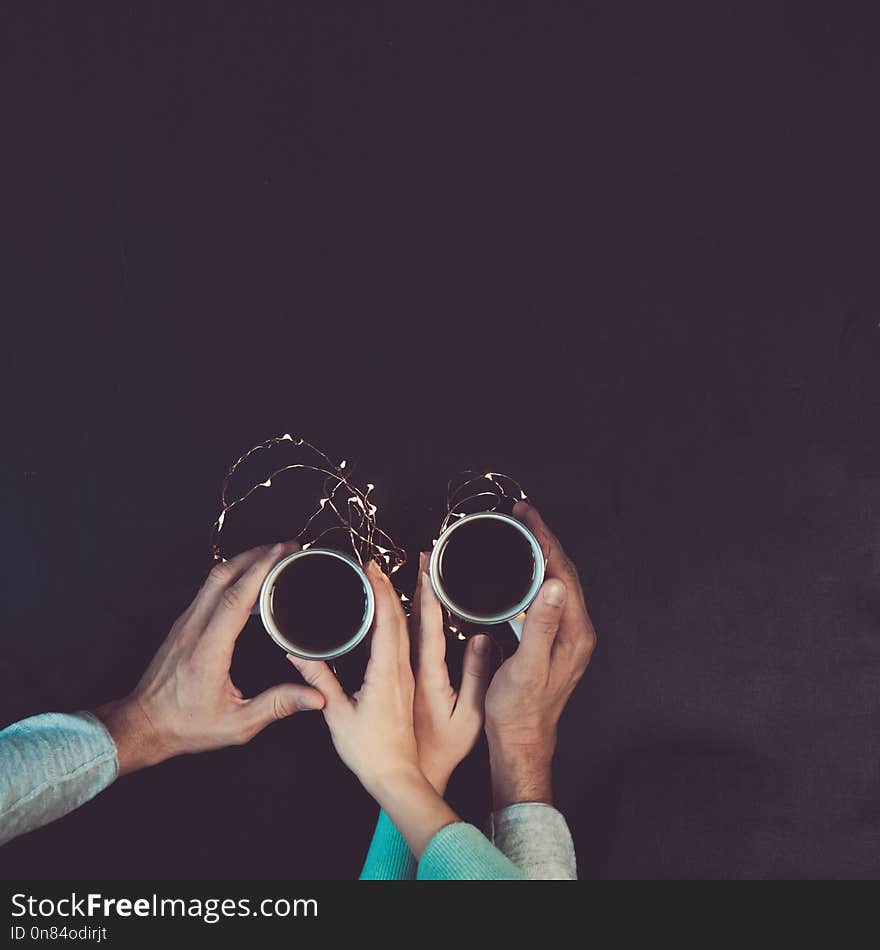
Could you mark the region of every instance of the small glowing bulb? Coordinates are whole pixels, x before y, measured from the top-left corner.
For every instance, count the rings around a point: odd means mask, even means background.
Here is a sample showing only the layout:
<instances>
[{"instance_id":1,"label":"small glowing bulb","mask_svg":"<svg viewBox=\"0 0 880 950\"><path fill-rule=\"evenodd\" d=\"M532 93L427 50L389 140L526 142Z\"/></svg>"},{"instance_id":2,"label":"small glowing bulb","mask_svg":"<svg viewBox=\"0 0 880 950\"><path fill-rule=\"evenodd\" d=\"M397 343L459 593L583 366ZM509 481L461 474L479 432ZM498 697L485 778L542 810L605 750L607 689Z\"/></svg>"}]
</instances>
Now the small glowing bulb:
<instances>
[{"instance_id":1,"label":"small glowing bulb","mask_svg":"<svg viewBox=\"0 0 880 950\"><path fill-rule=\"evenodd\" d=\"M462 641L467 639L465 635L464 634L459 632L458 635L458 639Z\"/></svg>"}]
</instances>

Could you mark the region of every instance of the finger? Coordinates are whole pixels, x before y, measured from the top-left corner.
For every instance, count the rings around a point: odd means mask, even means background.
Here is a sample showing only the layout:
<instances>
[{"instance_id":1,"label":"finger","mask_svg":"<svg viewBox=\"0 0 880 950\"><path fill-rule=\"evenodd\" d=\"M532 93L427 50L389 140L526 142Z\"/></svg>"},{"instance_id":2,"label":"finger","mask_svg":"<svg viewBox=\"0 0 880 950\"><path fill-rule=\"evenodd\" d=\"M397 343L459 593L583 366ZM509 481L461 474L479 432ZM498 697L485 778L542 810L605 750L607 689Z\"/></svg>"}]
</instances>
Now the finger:
<instances>
[{"instance_id":1,"label":"finger","mask_svg":"<svg viewBox=\"0 0 880 950\"><path fill-rule=\"evenodd\" d=\"M402 648L408 649L408 639L406 635L406 623L401 604L390 582L375 562L371 561L365 570L375 598L375 612L369 667L381 674L400 667Z\"/></svg>"},{"instance_id":2,"label":"finger","mask_svg":"<svg viewBox=\"0 0 880 950\"><path fill-rule=\"evenodd\" d=\"M461 709L478 712L482 718L485 696L490 678L491 640L487 634L479 634L469 639L462 666L462 679L455 711Z\"/></svg>"},{"instance_id":3,"label":"finger","mask_svg":"<svg viewBox=\"0 0 880 950\"><path fill-rule=\"evenodd\" d=\"M518 502L513 511L514 515L533 532L546 556L546 576L558 578L563 581L570 595L566 600L560 632L560 640L571 644L588 636L595 637L585 604L583 591L577 571L573 563L567 555L559 541L543 520L538 510L528 502Z\"/></svg>"},{"instance_id":4,"label":"finger","mask_svg":"<svg viewBox=\"0 0 880 950\"><path fill-rule=\"evenodd\" d=\"M238 582L244 573L256 563L269 555L273 549L273 545L263 545L241 553L226 561L219 562L211 569L191 606L193 613L209 617L220 601L224 591ZM275 560L299 549L299 544L293 540L276 546L281 549Z\"/></svg>"},{"instance_id":5,"label":"finger","mask_svg":"<svg viewBox=\"0 0 880 950\"><path fill-rule=\"evenodd\" d=\"M222 590L207 623L205 631L205 638L216 642L226 647L231 647L243 628L258 597L265 577L278 561L288 553L292 553L291 548L296 542L285 544L279 544L262 551L261 555L248 566L234 583Z\"/></svg>"},{"instance_id":6,"label":"finger","mask_svg":"<svg viewBox=\"0 0 880 950\"><path fill-rule=\"evenodd\" d=\"M546 557L546 566L548 575L560 578L568 584L570 577L577 580L577 574L573 564L566 554L560 542L543 520L538 509L528 502L520 501L514 506L513 513L515 517L526 525L536 537Z\"/></svg>"},{"instance_id":7,"label":"finger","mask_svg":"<svg viewBox=\"0 0 880 950\"><path fill-rule=\"evenodd\" d=\"M404 608L403 601L390 579L390 577L385 576L396 603L400 609L399 615L400 633L399 658L400 665L412 670L411 645L411 641L409 631L408 619Z\"/></svg>"},{"instance_id":8,"label":"finger","mask_svg":"<svg viewBox=\"0 0 880 950\"><path fill-rule=\"evenodd\" d=\"M418 638L417 634L420 621L422 580L424 573L428 570L426 558L426 552L421 552L419 556L419 561L418 572L410 615L410 628L415 648L418 649Z\"/></svg>"},{"instance_id":9,"label":"finger","mask_svg":"<svg viewBox=\"0 0 880 950\"><path fill-rule=\"evenodd\" d=\"M522 639L513 659L521 657L522 661L539 664L548 664L550 654L559 629L567 596L566 587L560 579L550 578L543 583L535 600L528 609L523 627Z\"/></svg>"},{"instance_id":10,"label":"finger","mask_svg":"<svg viewBox=\"0 0 880 950\"><path fill-rule=\"evenodd\" d=\"M308 685L319 692L325 700L324 708L328 711L333 707L341 703L350 701L337 678L327 664L322 661L308 660L287 653L287 659L300 673Z\"/></svg>"},{"instance_id":11,"label":"finger","mask_svg":"<svg viewBox=\"0 0 880 950\"><path fill-rule=\"evenodd\" d=\"M290 716L299 711L323 709L325 702L323 695L317 689L299 684L285 683L271 688L244 703L243 714L249 724L250 729L258 732L271 723Z\"/></svg>"},{"instance_id":12,"label":"finger","mask_svg":"<svg viewBox=\"0 0 880 950\"><path fill-rule=\"evenodd\" d=\"M423 574L421 579L420 602L420 623L416 633L418 645L418 653L417 668L420 681L430 685L445 685L449 682L447 666L445 662L446 646L446 638L444 634L442 608L427 574Z\"/></svg>"}]
</instances>

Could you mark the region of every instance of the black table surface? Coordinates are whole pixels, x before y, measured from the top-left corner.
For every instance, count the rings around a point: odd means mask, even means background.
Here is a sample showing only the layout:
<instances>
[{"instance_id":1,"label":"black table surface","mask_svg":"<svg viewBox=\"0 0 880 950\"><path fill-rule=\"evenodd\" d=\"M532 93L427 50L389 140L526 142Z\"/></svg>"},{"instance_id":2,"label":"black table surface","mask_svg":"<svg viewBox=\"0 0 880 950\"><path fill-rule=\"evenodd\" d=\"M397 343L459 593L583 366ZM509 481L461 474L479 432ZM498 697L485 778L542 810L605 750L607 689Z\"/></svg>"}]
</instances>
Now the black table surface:
<instances>
[{"instance_id":1,"label":"black table surface","mask_svg":"<svg viewBox=\"0 0 880 950\"><path fill-rule=\"evenodd\" d=\"M250 445L286 430L305 435L373 481L385 524L412 553L429 542L442 515L446 478L466 466L512 473L524 484L580 567L600 646L561 723L555 793L575 835L581 877L874 877L880 872L880 345L877 62L870 5L537 3L23 4L4 13L3 367L4 648L0 657L0 719L88 707L127 692L208 568L208 535L225 466ZM73 815L2 849L4 876L353 878L364 855L377 809L332 752L321 716L301 715L271 727L247 747L176 760L120 781ZM292 673L254 620L236 657L243 686L253 691ZM449 795L466 819L481 822L489 805L484 746L457 773Z\"/></svg>"}]
</instances>

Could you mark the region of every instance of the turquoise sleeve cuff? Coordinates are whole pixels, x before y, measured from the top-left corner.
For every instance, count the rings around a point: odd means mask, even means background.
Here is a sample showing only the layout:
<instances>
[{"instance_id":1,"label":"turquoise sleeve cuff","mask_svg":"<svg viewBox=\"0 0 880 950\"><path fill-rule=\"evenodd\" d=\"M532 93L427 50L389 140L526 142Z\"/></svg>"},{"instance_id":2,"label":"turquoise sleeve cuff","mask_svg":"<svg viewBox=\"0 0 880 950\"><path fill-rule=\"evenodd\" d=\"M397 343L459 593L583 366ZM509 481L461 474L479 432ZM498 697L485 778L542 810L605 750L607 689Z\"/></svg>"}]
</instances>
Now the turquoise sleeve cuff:
<instances>
[{"instance_id":1,"label":"turquoise sleeve cuff","mask_svg":"<svg viewBox=\"0 0 880 950\"><path fill-rule=\"evenodd\" d=\"M432 838L424 852L418 866L417 876L419 880L526 880L524 873L506 857L474 826L463 822L457 822L444 827Z\"/></svg>"},{"instance_id":2,"label":"turquoise sleeve cuff","mask_svg":"<svg viewBox=\"0 0 880 950\"><path fill-rule=\"evenodd\" d=\"M404 839L385 812L381 811L359 880L413 880L416 875L416 862Z\"/></svg>"}]
</instances>

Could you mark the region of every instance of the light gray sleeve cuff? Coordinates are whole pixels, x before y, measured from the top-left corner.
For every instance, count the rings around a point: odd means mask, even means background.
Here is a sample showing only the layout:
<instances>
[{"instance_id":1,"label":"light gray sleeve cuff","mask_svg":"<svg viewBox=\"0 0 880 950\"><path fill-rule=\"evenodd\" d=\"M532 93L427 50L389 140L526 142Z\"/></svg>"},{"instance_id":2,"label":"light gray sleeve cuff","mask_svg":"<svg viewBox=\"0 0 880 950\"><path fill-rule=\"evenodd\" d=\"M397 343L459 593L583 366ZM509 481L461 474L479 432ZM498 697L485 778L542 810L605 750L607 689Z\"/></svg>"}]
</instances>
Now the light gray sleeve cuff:
<instances>
[{"instance_id":1,"label":"light gray sleeve cuff","mask_svg":"<svg viewBox=\"0 0 880 950\"><path fill-rule=\"evenodd\" d=\"M539 880L577 880L577 874L575 850L569 829L563 815L551 805L543 803L518 803L491 814L487 821L486 834L490 841L515 864L522 870L528 879Z\"/></svg>"},{"instance_id":2,"label":"light gray sleeve cuff","mask_svg":"<svg viewBox=\"0 0 880 950\"><path fill-rule=\"evenodd\" d=\"M118 762L115 744L101 721L90 712L74 714L45 713L17 722L0 731L0 844L55 820L82 805L112 783L118 773Z\"/></svg>"}]
</instances>

